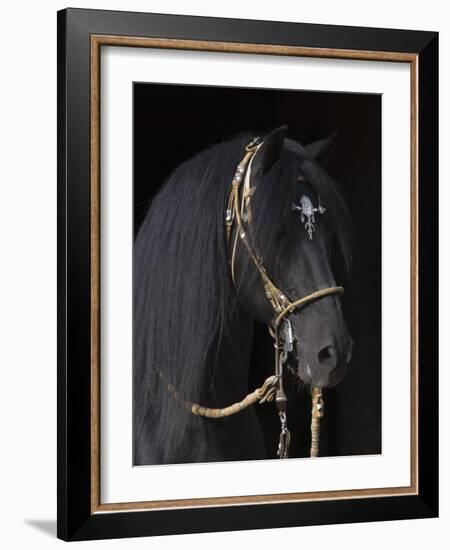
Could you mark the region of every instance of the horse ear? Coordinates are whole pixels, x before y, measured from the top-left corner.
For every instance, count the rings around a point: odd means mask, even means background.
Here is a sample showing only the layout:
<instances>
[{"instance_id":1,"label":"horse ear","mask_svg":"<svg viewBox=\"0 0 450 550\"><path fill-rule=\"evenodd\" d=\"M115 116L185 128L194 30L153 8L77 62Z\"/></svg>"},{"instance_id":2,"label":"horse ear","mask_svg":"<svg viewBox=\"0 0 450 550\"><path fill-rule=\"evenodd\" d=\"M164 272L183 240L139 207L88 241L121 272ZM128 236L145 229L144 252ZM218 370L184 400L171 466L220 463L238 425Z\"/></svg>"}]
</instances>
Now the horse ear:
<instances>
[{"instance_id":1,"label":"horse ear","mask_svg":"<svg viewBox=\"0 0 450 550\"><path fill-rule=\"evenodd\" d=\"M325 167L328 164L334 152L336 145L338 133L335 131L327 139L316 141L311 143L305 147L307 153L309 157L314 159Z\"/></svg>"},{"instance_id":2,"label":"horse ear","mask_svg":"<svg viewBox=\"0 0 450 550\"><path fill-rule=\"evenodd\" d=\"M286 137L288 129L288 125L283 125L271 131L263 137L263 142L255 158L252 168L257 175L261 175L267 172L277 160L281 153L284 141Z\"/></svg>"}]
</instances>

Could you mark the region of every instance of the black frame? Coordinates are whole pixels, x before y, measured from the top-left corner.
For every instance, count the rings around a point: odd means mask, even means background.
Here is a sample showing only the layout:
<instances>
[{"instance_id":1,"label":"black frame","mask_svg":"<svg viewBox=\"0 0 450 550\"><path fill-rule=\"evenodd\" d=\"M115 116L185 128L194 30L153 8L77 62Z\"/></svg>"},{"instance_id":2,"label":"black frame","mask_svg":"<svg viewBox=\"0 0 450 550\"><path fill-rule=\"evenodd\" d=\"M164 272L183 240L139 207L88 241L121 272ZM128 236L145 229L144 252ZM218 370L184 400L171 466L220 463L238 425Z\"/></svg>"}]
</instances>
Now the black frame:
<instances>
[{"instance_id":1,"label":"black frame","mask_svg":"<svg viewBox=\"0 0 450 550\"><path fill-rule=\"evenodd\" d=\"M77 9L58 11L58 527L57 536L65 540L77 540L264 528L433 517L438 515L438 272L438 33L430 32L288 23ZM419 366L419 424L419 488L418 495L211 507L91 514L91 416L90 261L90 38L92 34L199 40L357 50L412 53L418 55L419 215Z\"/></svg>"}]
</instances>

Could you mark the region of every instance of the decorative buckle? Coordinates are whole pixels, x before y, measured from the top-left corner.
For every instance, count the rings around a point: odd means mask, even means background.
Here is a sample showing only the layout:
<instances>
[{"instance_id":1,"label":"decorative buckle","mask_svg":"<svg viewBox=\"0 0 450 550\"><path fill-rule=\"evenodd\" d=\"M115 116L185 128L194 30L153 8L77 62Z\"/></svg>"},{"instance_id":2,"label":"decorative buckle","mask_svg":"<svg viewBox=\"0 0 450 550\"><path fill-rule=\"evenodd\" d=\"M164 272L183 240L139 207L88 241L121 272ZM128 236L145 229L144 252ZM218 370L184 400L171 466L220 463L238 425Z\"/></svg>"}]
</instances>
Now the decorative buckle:
<instances>
[{"instance_id":1,"label":"decorative buckle","mask_svg":"<svg viewBox=\"0 0 450 550\"><path fill-rule=\"evenodd\" d=\"M311 201L307 195L303 195L300 201L300 205L292 204L292 210L296 210L300 212L301 222L304 223L305 229L309 235L309 239L312 240L313 238L313 234L315 231L315 214L325 214L326 208L321 205L319 200L319 205L316 209L313 205Z\"/></svg>"}]
</instances>

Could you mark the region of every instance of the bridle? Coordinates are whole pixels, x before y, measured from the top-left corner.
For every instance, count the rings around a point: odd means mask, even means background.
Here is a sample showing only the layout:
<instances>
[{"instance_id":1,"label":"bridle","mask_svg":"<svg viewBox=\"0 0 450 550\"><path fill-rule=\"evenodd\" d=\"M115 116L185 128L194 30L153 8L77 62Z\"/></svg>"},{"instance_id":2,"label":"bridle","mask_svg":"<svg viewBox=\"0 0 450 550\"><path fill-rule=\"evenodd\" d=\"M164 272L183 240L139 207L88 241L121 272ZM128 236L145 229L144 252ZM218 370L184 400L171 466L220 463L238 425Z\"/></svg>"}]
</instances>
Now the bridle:
<instances>
[{"instance_id":1,"label":"bridle","mask_svg":"<svg viewBox=\"0 0 450 550\"><path fill-rule=\"evenodd\" d=\"M275 356L274 374L266 379L263 385L255 390L240 401L221 409L204 407L181 399L177 391L168 383L168 389L196 415L209 418L223 418L240 412L257 402L261 403L275 401L280 421L280 436L277 454L279 458L287 458L290 441L290 433L287 426L287 398L283 385L283 372L289 355L295 352L294 344L296 340L289 315L324 297L332 295L341 295L344 291L343 287L337 286L320 289L293 301L276 285L268 274L261 258L250 242L245 224L249 227L252 218L250 203L255 187L251 187L251 167L253 159L264 142L257 136L246 145L244 156L238 165L233 179L226 212L225 222L227 243L230 251L229 261L232 280L236 286L234 268L236 252L238 242L242 243L259 274L264 288L265 295L272 307L274 314L268 324L269 332L274 340ZM320 420L324 413L324 404L321 388L312 386L311 437L310 457L318 457ZM234 227L234 239L231 245ZM163 380L162 373L158 373Z\"/></svg>"},{"instance_id":2,"label":"bridle","mask_svg":"<svg viewBox=\"0 0 450 550\"><path fill-rule=\"evenodd\" d=\"M287 458L290 440L290 435L287 425L287 399L283 386L283 367L287 361L289 353L293 353L295 339L292 326L288 318L290 314L321 298L332 295L340 295L344 291L343 287L329 287L315 291L305 296L292 301L286 295L273 281L268 274L261 259L250 243L244 225L244 218L247 224L251 223L250 199L256 188L251 186L251 165L258 151L264 142L258 137L252 140L245 148L245 154L238 165L232 181L232 187L229 197L225 223L226 227L227 240L229 247L232 235L233 225L236 224L235 236L230 259L230 264L232 279L235 284L234 267L237 243L241 242L259 273L263 284L265 295L270 303L274 312L274 316L268 325L270 333L274 340L275 354L275 401L281 425L278 453L279 458ZM312 417L311 430L312 434L311 451L311 456L318 456L319 432L319 423L324 411L324 406L321 388L312 387Z\"/></svg>"}]
</instances>

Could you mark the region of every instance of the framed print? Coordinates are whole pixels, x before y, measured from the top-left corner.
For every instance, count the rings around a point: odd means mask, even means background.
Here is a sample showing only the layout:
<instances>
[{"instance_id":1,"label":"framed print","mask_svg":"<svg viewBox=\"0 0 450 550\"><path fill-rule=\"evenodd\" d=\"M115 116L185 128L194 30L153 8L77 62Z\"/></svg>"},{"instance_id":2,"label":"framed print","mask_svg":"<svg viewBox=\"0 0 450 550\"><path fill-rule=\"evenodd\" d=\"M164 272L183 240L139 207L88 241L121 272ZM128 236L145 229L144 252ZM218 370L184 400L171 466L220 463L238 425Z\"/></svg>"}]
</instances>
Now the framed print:
<instances>
[{"instance_id":1,"label":"framed print","mask_svg":"<svg viewBox=\"0 0 450 550\"><path fill-rule=\"evenodd\" d=\"M430 517L438 515L437 290L437 124L438 35L430 32L69 9L58 12L58 263L59 267L58 432L58 537L74 540Z\"/></svg>"}]
</instances>

